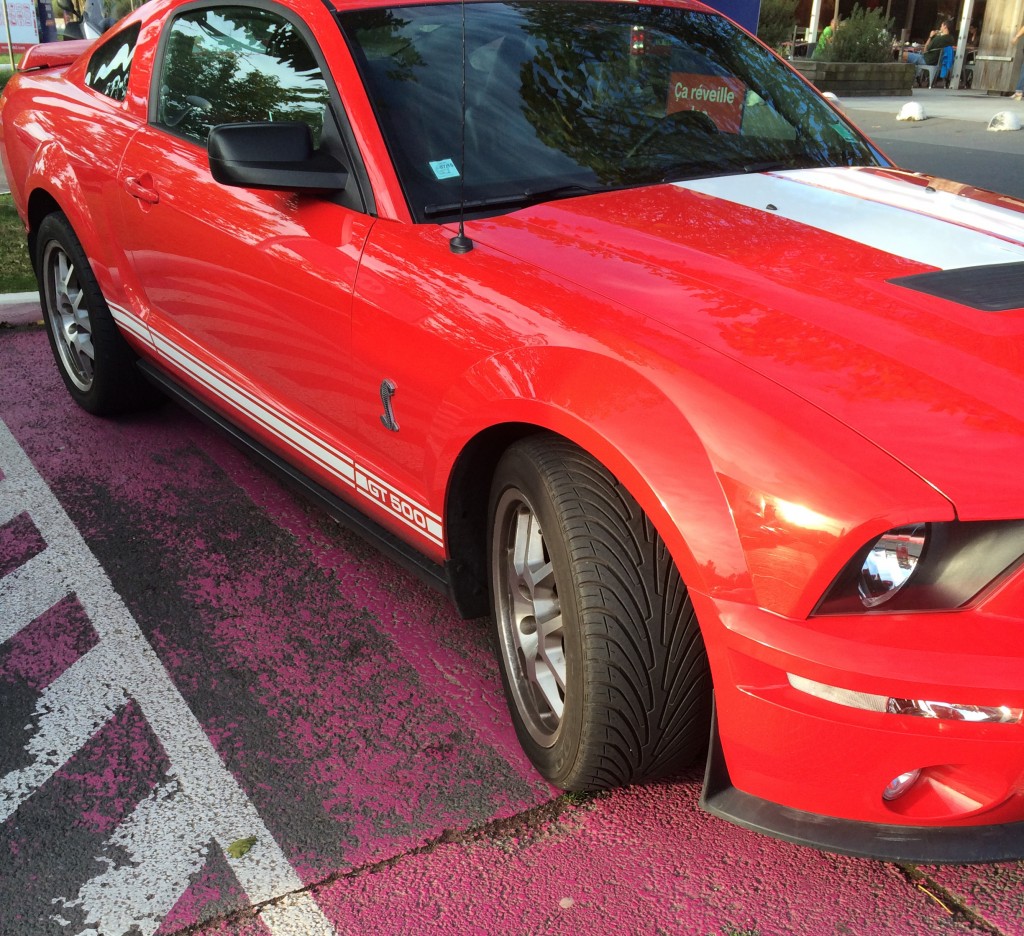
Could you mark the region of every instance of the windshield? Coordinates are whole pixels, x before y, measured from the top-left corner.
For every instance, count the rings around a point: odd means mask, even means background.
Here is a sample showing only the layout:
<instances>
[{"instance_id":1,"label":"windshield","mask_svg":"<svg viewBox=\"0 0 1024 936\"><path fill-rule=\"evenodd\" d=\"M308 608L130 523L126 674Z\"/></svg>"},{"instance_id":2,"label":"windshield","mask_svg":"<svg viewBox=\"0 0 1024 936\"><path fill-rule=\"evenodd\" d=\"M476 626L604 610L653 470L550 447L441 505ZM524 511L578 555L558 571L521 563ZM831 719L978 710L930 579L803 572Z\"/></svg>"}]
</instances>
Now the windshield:
<instances>
[{"instance_id":1,"label":"windshield","mask_svg":"<svg viewBox=\"0 0 1024 936\"><path fill-rule=\"evenodd\" d=\"M414 217L419 221L444 221L458 216L461 202L471 216L494 214L551 198L722 174L835 165L877 165L872 148L790 70L724 18L714 13L633 3L485 2L479 3L391 7L341 13L338 18L358 64ZM463 107L463 14L465 18L465 102Z\"/></svg>"}]
</instances>

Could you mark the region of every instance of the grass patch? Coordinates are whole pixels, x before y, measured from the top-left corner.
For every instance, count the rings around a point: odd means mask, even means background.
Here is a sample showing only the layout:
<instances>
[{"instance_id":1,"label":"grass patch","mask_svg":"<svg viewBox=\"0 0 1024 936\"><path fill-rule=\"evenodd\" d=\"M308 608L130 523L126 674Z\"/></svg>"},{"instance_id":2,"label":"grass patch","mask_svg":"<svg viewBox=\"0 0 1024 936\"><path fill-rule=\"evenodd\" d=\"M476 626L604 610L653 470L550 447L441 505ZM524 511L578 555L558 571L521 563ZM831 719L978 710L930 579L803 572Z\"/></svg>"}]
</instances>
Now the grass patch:
<instances>
[{"instance_id":1,"label":"grass patch","mask_svg":"<svg viewBox=\"0 0 1024 936\"><path fill-rule=\"evenodd\" d=\"M15 209L10 195L0 195L0 293L23 292L34 291L37 287L34 273L29 258L24 227Z\"/></svg>"},{"instance_id":2,"label":"grass patch","mask_svg":"<svg viewBox=\"0 0 1024 936\"><path fill-rule=\"evenodd\" d=\"M13 75L13 70L10 66L8 58L7 63L0 61L0 93Z\"/></svg>"}]
</instances>

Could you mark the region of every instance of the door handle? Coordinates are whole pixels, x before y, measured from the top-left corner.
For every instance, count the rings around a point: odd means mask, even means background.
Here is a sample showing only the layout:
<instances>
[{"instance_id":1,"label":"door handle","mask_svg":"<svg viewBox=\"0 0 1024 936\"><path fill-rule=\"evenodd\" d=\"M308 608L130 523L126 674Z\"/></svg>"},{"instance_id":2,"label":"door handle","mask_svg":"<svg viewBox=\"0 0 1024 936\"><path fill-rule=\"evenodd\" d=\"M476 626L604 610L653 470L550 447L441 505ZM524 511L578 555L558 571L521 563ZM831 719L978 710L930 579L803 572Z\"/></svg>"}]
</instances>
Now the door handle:
<instances>
[{"instance_id":1,"label":"door handle","mask_svg":"<svg viewBox=\"0 0 1024 936\"><path fill-rule=\"evenodd\" d=\"M129 193L134 197L149 204L155 204L159 202L159 195L156 189L144 184L138 177L133 176L129 176L124 179L124 186Z\"/></svg>"}]
</instances>

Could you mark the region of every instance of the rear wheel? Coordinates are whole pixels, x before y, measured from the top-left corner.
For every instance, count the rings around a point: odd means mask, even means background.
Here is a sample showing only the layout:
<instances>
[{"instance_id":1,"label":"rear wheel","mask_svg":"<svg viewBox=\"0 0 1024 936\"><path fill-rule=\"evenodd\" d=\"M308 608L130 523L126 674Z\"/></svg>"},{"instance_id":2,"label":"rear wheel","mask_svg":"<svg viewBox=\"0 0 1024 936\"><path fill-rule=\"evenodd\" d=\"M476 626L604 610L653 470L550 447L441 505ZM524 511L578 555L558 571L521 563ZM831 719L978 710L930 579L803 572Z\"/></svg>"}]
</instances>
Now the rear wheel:
<instances>
[{"instance_id":1,"label":"rear wheel","mask_svg":"<svg viewBox=\"0 0 1024 936\"><path fill-rule=\"evenodd\" d=\"M102 415L144 408L159 400L159 395L144 379L135 366L136 357L119 332L78 239L65 215L56 213L46 217L38 228L36 260L44 318L51 346L59 371L68 390L77 403L91 413Z\"/></svg>"},{"instance_id":2,"label":"rear wheel","mask_svg":"<svg viewBox=\"0 0 1024 936\"><path fill-rule=\"evenodd\" d=\"M633 498L604 468L570 442L549 436L536 436L513 445L498 464L490 501L490 551L491 593L504 683L519 740L540 773L563 789L596 790L670 774L693 763L706 749L710 722L711 684L703 642L687 592L663 542Z\"/></svg>"}]
</instances>

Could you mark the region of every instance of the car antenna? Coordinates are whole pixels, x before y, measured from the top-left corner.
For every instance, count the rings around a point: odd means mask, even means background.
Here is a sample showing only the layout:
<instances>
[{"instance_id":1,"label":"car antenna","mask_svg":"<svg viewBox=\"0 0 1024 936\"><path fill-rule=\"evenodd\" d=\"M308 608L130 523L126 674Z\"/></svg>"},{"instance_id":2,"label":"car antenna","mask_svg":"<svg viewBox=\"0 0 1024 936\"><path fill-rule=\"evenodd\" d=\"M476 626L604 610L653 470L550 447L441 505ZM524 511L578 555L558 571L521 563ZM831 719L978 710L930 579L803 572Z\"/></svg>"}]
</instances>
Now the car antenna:
<instances>
[{"instance_id":1,"label":"car antenna","mask_svg":"<svg viewBox=\"0 0 1024 936\"><path fill-rule=\"evenodd\" d=\"M450 239L449 244L451 252L457 254L464 254L470 252L474 247L474 243L465 233L464 225L465 207L466 140L467 77L466 6L466 0L462 0L461 4L462 24L462 81L461 126L460 130L461 142L461 155L459 226L458 234Z\"/></svg>"}]
</instances>

